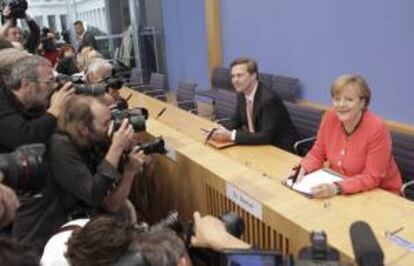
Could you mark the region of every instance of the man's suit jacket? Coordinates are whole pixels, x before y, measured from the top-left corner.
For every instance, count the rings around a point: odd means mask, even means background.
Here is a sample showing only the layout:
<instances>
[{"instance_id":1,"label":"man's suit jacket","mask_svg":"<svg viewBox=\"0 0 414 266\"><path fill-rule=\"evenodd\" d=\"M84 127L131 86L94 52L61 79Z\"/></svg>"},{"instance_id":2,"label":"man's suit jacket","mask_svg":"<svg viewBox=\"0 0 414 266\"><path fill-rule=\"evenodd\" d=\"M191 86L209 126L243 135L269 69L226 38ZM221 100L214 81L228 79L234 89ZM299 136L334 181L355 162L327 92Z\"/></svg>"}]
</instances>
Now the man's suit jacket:
<instances>
[{"instance_id":1,"label":"man's suit jacket","mask_svg":"<svg viewBox=\"0 0 414 266\"><path fill-rule=\"evenodd\" d=\"M262 144L270 144L291 152L293 149L294 142L298 140L298 134L293 124L286 108L279 96L266 87L265 87L263 83L259 82L254 98L253 107L253 120L255 131L253 134L248 131L248 126L246 110L246 102L245 95L240 93L237 97L237 106L236 111L232 118L230 126L231 129L236 129L236 135L235 142L238 144L253 144L257 145Z\"/></svg>"},{"instance_id":2,"label":"man's suit jacket","mask_svg":"<svg viewBox=\"0 0 414 266\"><path fill-rule=\"evenodd\" d=\"M83 47L90 46L96 50L97 48L97 43L95 39L95 38L91 32L86 31L83 36L81 41L80 41L78 50L79 52L81 51Z\"/></svg>"}]
</instances>

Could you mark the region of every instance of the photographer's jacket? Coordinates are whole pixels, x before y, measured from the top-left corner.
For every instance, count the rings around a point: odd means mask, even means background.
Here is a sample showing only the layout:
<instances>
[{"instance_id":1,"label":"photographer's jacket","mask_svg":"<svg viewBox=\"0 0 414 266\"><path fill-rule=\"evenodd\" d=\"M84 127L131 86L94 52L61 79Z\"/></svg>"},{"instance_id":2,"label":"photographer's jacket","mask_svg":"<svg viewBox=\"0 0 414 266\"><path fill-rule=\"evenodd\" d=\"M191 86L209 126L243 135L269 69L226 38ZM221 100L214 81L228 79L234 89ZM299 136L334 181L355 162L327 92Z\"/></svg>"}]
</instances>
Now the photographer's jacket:
<instances>
[{"instance_id":1,"label":"photographer's jacket","mask_svg":"<svg viewBox=\"0 0 414 266\"><path fill-rule=\"evenodd\" d=\"M10 90L3 86L0 89L0 153L11 152L23 144L40 143L46 144L55 131L56 127L56 118L52 115L46 112L42 112L31 110L26 110Z\"/></svg>"},{"instance_id":2,"label":"photographer's jacket","mask_svg":"<svg viewBox=\"0 0 414 266\"><path fill-rule=\"evenodd\" d=\"M69 220L74 218L85 217L86 214L93 215L98 212L101 212L100 207L103 199L114 186L115 182L121 178L121 173L108 162L97 154L95 146L89 150L82 150L76 146L69 136L58 131L51 139L49 149L47 156L51 176L48 180L41 197L31 199L26 202L23 202L17 214L13 229L13 233L19 241L33 245L39 250L41 250L50 236L54 234L58 228Z\"/></svg>"}]
</instances>

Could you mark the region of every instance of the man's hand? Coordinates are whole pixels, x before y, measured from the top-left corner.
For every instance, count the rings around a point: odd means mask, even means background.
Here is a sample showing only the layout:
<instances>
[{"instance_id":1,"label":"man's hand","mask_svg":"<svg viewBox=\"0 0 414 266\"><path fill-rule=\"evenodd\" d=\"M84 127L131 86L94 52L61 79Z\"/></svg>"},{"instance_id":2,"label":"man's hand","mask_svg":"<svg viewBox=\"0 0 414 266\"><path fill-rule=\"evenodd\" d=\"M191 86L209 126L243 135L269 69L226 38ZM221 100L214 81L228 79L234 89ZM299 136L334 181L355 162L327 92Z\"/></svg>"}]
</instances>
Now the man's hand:
<instances>
[{"instance_id":1,"label":"man's hand","mask_svg":"<svg viewBox=\"0 0 414 266\"><path fill-rule=\"evenodd\" d=\"M193 216L194 218L194 224L195 236L192 237L191 242L193 246L197 247L201 247L210 248L214 250L219 251L223 249L247 249L251 247L249 244L233 236L227 232L223 223L219 219L209 215L201 217L199 212L194 212Z\"/></svg>"},{"instance_id":2,"label":"man's hand","mask_svg":"<svg viewBox=\"0 0 414 266\"><path fill-rule=\"evenodd\" d=\"M219 142L227 142L231 141L231 131L230 131L223 127L216 129L213 134L211 138L213 140Z\"/></svg>"},{"instance_id":3,"label":"man's hand","mask_svg":"<svg viewBox=\"0 0 414 266\"><path fill-rule=\"evenodd\" d=\"M111 145L105 157L105 159L115 167L118 167L119 160L123 152L130 149L131 145L134 139L134 133L132 125L129 124L128 119L124 119L121 124L118 130L113 133ZM112 134L113 122L109 128L108 134L110 135Z\"/></svg>"},{"instance_id":4,"label":"man's hand","mask_svg":"<svg viewBox=\"0 0 414 266\"><path fill-rule=\"evenodd\" d=\"M130 149L131 144L133 143L134 137L134 131L132 125L128 123L130 122L126 118L122 121L121 125L117 131L113 133L111 147L113 147L122 150L120 151L125 151Z\"/></svg>"},{"instance_id":5,"label":"man's hand","mask_svg":"<svg viewBox=\"0 0 414 266\"><path fill-rule=\"evenodd\" d=\"M0 227L3 227L9 224L14 219L16 210L20 205L19 201L14 191L8 187L2 184L0 184Z\"/></svg>"},{"instance_id":6,"label":"man's hand","mask_svg":"<svg viewBox=\"0 0 414 266\"><path fill-rule=\"evenodd\" d=\"M215 217L208 215L201 217L200 212L194 212L193 216L194 220L194 228L195 236L192 237L191 241L192 245L196 247L213 248L215 245L215 243L219 243L224 235L228 234L222 221Z\"/></svg>"},{"instance_id":7,"label":"man's hand","mask_svg":"<svg viewBox=\"0 0 414 266\"><path fill-rule=\"evenodd\" d=\"M70 95L74 94L75 90L76 89L72 88L72 82L68 82L64 84L60 90L53 93L50 100L50 106L48 110L46 111L48 112L57 118L61 112L63 108L64 103L66 102Z\"/></svg>"},{"instance_id":8,"label":"man's hand","mask_svg":"<svg viewBox=\"0 0 414 266\"><path fill-rule=\"evenodd\" d=\"M6 18L7 20L11 19L11 9L9 5L6 5L3 10L2 13L5 19Z\"/></svg>"},{"instance_id":9,"label":"man's hand","mask_svg":"<svg viewBox=\"0 0 414 266\"><path fill-rule=\"evenodd\" d=\"M147 159L146 157L148 157L142 151L136 152L134 151L130 153L128 157L128 161L126 165L125 164L124 172L125 174L129 174L134 175L142 168L145 163Z\"/></svg>"}]
</instances>

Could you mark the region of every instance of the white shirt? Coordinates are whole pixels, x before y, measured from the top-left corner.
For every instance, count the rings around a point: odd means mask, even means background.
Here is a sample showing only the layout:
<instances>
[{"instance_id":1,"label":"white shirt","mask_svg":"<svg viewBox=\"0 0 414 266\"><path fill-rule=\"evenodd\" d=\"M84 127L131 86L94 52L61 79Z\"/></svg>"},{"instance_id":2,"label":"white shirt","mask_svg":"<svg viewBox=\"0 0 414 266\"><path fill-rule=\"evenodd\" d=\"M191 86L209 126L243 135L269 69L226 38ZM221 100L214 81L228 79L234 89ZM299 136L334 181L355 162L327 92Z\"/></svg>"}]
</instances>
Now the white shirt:
<instances>
[{"instance_id":1,"label":"white shirt","mask_svg":"<svg viewBox=\"0 0 414 266\"><path fill-rule=\"evenodd\" d=\"M254 103L254 98L257 90L258 84L258 82L256 82L256 84L252 91L249 95L245 95L246 102L249 101L250 101L252 105L252 109L253 109ZM232 130L231 135L231 141L233 141L234 142L236 138L236 130Z\"/></svg>"},{"instance_id":2,"label":"white shirt","mask_svg":"<svg viewBox=\"0 0 414 266\"><path fill-rule=\"evenodd\" d=\"M74 230L68 230L57 233L50 238L45 246L42 256L41 261L41 266L71 266L64 255L67 250L67 242L69 238L72 234ZM64 224L62 227L70 225L78 225L82 227L85 226L89 219L77 219Z\"/></svg>"}]
</instances>

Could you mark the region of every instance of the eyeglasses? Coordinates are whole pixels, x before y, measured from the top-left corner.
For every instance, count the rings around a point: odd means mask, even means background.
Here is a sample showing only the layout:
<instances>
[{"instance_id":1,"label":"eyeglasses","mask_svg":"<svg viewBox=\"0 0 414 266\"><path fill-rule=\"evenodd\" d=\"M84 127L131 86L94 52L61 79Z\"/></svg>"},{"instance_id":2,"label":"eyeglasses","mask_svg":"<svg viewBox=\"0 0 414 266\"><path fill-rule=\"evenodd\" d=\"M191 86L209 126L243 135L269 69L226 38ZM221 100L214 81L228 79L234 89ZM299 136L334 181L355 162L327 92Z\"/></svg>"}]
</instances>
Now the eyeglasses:
<instances>
[{"instance_id":1,"label":"eyeglasses","mask_svg":"<svg viewBox=\"0 0 414 266\"><path fill-rule=\"evenodd\" d=\"M34 81L41 82L45 83L48 87L53 87L55 85L56 81L56 80L53 76L52 78L42 79L38 78Z\"/></svg>"}]
</instances>

